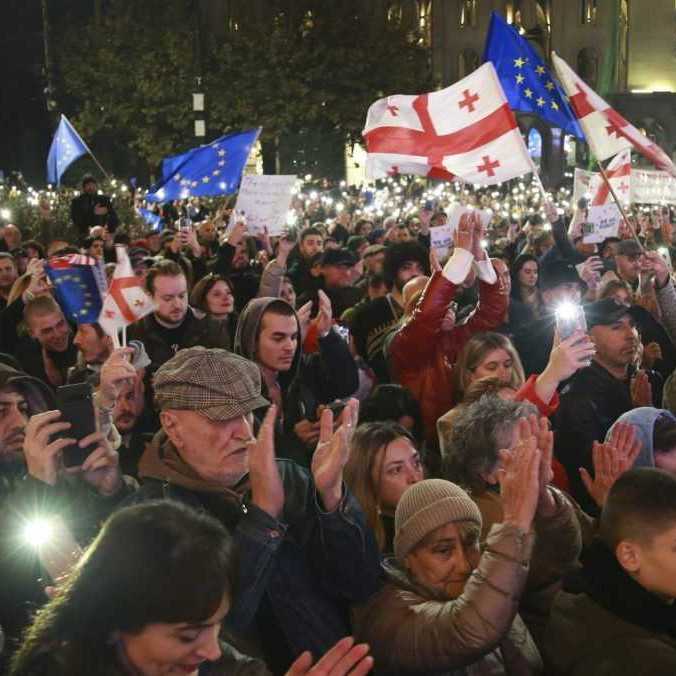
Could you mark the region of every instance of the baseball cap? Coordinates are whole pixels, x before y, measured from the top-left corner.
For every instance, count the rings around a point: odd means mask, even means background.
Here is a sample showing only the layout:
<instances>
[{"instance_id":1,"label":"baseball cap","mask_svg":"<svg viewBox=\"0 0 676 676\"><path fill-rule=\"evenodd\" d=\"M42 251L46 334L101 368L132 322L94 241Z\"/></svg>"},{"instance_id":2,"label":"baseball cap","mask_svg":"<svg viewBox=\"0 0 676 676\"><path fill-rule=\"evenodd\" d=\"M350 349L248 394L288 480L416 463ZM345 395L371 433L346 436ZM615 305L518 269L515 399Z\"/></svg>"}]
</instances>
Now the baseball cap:
<instances>
[{"instance_id":1,"label":"baseball cap","mask_svg":"<svg viewBox=\"0 0 676 676\"><path fill-rule=\"evenodd\" d=\"M359 261L358 257L352 252L346 249L329 249L324 252L322 256L321 263L324 266L337 266L352 267Z\"/></svg>"},{"instance_id":2,"label":"baseball cap","mask_svg":"<svg viewBox=\"0 0 676 676\"><path fill-rule=\"evenodd\" d=\"M561 260L555 260L545 265L540 268L539 286L542 291L552 289L562 284L574 283L582 286L583 283L579 276L575 267L572 263Z\"/></svg>"},{"instance_id":3,"label":"baseball cap","mask_svg":"<svg viewBox=\"0 0 676 676\"><path fill-rule=\"evenodd\" d=\"M261 381L259 368L252 362L225 349L197 346L181 350L158 369L153 378L155 404L159 410L171 409L196 411L215 422L222 422L248 414L259 408L267 406L271 403L261 395Z\"/></svg>"},{"instance_id":4,"label":"baseball cap","mask_svg":"<svg viewBox=\"0 0 676 676\"><path fill-rule=\"evenodd\" d=\"M617 255L621 255L633 257L634 256L640 256L643 252L642 248L636 240L632 239L626 239L619 242L617 250Z\"/></svg>"},{"instance_id":5,"label":"baseball cap","mask_svg":"<svg viewBox=\"0 0 676 676\"><path fill-rule=\"evenodd\" d=\"M591 303L584 306L585 316L588 329L592 328L599 325L611 325L626 315L633 316L630 306L623 304L612 298L607 298L602 300Z\"/></svg>"}]
</instances>

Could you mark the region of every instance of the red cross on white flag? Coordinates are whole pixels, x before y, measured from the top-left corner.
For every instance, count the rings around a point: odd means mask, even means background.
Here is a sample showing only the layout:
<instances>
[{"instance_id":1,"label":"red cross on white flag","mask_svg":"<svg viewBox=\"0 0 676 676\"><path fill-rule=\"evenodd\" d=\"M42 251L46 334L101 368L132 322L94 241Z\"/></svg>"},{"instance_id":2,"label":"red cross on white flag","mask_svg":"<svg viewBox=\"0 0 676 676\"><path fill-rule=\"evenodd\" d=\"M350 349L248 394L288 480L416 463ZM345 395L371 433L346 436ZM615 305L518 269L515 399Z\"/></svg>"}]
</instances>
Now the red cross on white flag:
<instances>
[{"instance_id":1,"label":"red cross on white flag","mask_svg":"<svg viewBox=\"0 0 676 676\"><path fill-rule=\"evenodd\" d=\"M629 202L629 194L631 171L631 151L627 149L617 154L608 165L605 170L608 180L618 196L622 201ZM597 206L611 203L613 201L608 186L603 179L600 174L595 174L591 182L589 191L592 196L591 201L591 206Z\"/></svg>"},{"instance_id":2,"label":"red cross on white flag","mask_svg":"<svg viewBox=\"0 0 676 676\"><path fill-rule=\"evenodd\" d=\"M568 97L594 156L599 161L607 159L626 149L632 148L643 155L657 167L676 177L676 166L665 152L617 112L576 74L568 64L555 53L552 53L552 61L562 86Z\"/></svg>"},{"instance_id":3,"label":"red cross on white flag","mask_svg":"<svg viewBox=\"0 0 676 676\"><path fill-rule=\"evenodd\" d=\"M115 336L120 329L133 323L153 311L153 303L146 292L140 279L134 273L128 256L124 246L116 246L117 264L111 282L104 300L99 318L99 324L108 335Z\"/></svg>"},{"instance_id":4,"label":"red cross on white flag","mask_svg":"<svg viewBox=\"0 0 676 676\"><path fill-rule=\"evenodd\" d=\"M492 64L486 63L462 80L443 90L421 95L394 95L379 100L370 106L363 134L368 152L366 171L369 178L381 178L398 173L419 175L450 180L456 176L469 183L485 185L499 183L534 171L534 167ZM398 114L394 118L390 113L391 106L396 106Z\"/></svg>"}]
</instances>

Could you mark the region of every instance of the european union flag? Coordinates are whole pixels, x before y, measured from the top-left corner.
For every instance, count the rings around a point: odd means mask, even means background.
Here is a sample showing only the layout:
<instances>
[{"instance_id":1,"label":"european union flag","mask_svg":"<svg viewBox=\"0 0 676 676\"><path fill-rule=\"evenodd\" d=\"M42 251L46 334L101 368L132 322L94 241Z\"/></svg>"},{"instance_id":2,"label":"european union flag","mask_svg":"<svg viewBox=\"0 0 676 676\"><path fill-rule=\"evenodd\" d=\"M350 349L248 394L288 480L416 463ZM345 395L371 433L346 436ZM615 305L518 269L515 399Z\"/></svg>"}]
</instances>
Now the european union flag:
<instances>
[{"instance_id":1,"label":"european union flag","mask_svg":"<svg viewBox=\"0 0 676 676\"><path fill-rule=\"evenodd\" d=\"M144 208L138 208L137 210L138 214L142 217L146 224L152 226L156 230L158 230L160 225L161 219L160 215L154 212Z\"/></svg>"},{"instance_id":2,"label":"european union flag","mask_svg":"<svg viewBox=\"0 0 676 676\"><path fill-rule=\"evenodd\" d=\"M167 158L163 163L163 179L151 188L145 200L161 202L195 196L210 196L230 194L238 189L239 183L251 149L255 143L261 130L257 128L243 132L226 134L207 145L192 149L183 154Z\"/></svg>"},{"instance_id":3,"label":"european union flag","mask_svg":"<svg viewBox=\"0 0 676 676\"><path fill-rule=\"evenodd\" d=\"M68 167L76 160L83 155L90 152L87 146L66 117L62 115L50 148L47 161L47 182L59 185L61 177Z\"/></svg>"},{"instance_id":4,"label":"european union flag","mask_svg":"<svg viewBox=\"0 0 676 676\"><path fill-rule=\"evenodd\" d=\"M492 12L483 59L493 63L511 108L516 111L535 114L554 126L562 128L565 132L583 140L585 137L561 87L534 48L509 24L497 12Z\"/></svg>"},{"instance_id":5,"label":"european union flag","mask_svg":"<svg viewBox=\"0 0 676 676\"><path fill-rule=\"evenodd\" d=\"M45 271L54 286L57 299L66 316L78 324L97 323L102 307L102 299L106 291L106 277L102 266L95 258L77 254L50 259L45 266Z\"/></svg>"}]
</instances>

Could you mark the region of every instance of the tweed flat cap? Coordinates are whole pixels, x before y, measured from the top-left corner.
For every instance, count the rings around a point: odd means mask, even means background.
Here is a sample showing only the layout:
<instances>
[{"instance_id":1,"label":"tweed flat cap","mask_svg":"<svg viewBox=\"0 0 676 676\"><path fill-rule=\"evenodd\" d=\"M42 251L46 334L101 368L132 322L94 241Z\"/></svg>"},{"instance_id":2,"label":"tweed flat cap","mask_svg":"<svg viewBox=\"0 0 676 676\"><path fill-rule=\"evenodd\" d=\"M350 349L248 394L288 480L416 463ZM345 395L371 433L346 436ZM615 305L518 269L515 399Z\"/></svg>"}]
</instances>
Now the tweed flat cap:
<instances>
[{"instance_id":1,"label":"tweed flat cap","mask_svg":"<svg viewBox=\"0 0 676 676\"><path fill-rule=\"evenodd\" d=\"M193 410L216 422L223 422L249 413L270 403L261 394L261 381L259 368L252 362L240 356L223 349L197 346L181 350L158 369L153 379L155 405L159 409Z\"/></svg>"}]
</instances>

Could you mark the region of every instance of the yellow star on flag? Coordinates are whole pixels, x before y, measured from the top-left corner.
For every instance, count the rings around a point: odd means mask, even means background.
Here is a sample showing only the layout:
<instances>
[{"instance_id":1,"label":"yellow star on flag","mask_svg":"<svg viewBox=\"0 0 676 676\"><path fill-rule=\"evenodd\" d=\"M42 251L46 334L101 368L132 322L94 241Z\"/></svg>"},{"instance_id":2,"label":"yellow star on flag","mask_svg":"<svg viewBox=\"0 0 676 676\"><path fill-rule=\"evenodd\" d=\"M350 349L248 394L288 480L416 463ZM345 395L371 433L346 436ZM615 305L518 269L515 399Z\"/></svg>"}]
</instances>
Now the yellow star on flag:
<instances>
[{"instance_id":1,"label":"yellow star on flag","mask_svg":"<svg viewBox=\"0 0 676 676\"><path fill-rule=\"evenodd\" d=\"M550 81L544 86L550 91L554 90L555 86L553 82Z\"/></svg>"},{"instance_id":2,"label":"yellow star on flag","mask_svg":"<svg viewBox=\"0 0 676 676\"><path fill-rule=\"evenodd\" d=\"M532 90L528 88L524 90L524 93L527 98L532 98L533 94Z\"/></svg>"},{"instance_id":3,"label":"yellow star on flag","mask_svg":"<svg viewBox=\"0 0 676 676\"><path fill-rule=\"evenodd\" d=\"M514 60L514 66L518 68L522 68L525 65L526 61L522 58L520 57Z\"/></svg>"},{"instance_id":4,"label":"yellow star on flag","mask_svg":"<svg viewBox=\"0 0 676 676\"><path fill-rule=\"evenodd\" d=\"M539 75L545 74L546 70L544 66L541 65L536 68L536 73Z\"/></svg>"},{"instance_id":5,"label":"yellow star on flag","mask_svg":"<svg viewBox=\"0 0 676 676\"><path fill-rule=\"evenodd\" d=\"M525 78L523 75L519 74L516 76L516 80L517 84L520 84L524 82Z\"/></svg>"},{"instance_id":6,"label":"yellow star on flag","mask_svg":"<svg viewBox=\"0 0 676 676\"><path fill-rule=\"evenodd\" d=\"M546 102L544 98L541 97L537 99L537 105L540 107L544 106Z\"/></svg>"},{"instance_id":7,"label":"yellow star on flag","mask_svg":"<svg viewBox=\"0 0 676 676\"><path fill-rule=\"evenodd\" d=\"M558 104L554 101L552 101L551 104L552 109L554 110L558 110L559 108Z\"/></svg>"}]
</instances>

